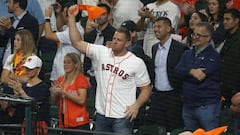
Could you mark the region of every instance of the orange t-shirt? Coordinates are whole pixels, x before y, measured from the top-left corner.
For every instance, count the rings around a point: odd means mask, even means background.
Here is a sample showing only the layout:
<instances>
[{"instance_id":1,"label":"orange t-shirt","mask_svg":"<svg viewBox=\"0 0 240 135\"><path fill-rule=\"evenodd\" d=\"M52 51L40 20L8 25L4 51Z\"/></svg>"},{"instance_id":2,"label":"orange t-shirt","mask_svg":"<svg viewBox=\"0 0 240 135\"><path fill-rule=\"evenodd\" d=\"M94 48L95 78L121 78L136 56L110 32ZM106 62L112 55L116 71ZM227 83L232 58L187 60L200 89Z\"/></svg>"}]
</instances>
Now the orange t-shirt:
<instances>
[{"instance_id":1,"label":"orange t-shirt","mask_svg":"<svg viewBox=\"0 0 240 135\"><path fill-rule=\"evenodd\" d=\"M227 7L230 8L234 8L238 10L240 10L240 0L229 0L229 2L227 2Z\"/></svg>"},{"instance_id":2,"label":"orange t-shirt","mask_svg":"<svg viewBox=\"0 0 240 135\"><path fill-rule=\"evenodd\" d=\"M63 103L63 98L60 98L59 103L59 119L60 117L59 125L61 128L66 127L74 127L82 125L89 123L89 114L87 111L86 106L86 102L82 105L77 104L65 97L64 99L65 103L64 118L64 126L62 122ZM88 89L89 87L89 83L87 78L82 74L78 74L76 78L72 84L68 86L63 87L64 82L62 82L64 76L60 76L58 79L58 81L65 90L67 92L73 95L77 95L78 94L77 90L81 88Z\"/></svg>"}]
</instances>

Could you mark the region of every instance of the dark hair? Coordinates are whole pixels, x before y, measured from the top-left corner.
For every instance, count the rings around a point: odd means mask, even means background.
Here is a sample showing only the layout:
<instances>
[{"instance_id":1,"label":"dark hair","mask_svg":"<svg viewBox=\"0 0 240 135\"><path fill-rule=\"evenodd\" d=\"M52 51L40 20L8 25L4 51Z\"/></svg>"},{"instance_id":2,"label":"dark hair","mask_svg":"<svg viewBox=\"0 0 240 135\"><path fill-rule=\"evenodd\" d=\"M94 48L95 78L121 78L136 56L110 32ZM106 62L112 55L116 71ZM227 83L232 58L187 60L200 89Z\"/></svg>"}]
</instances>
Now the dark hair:
<instances>
[{"instance_id":1,"label":"dark hair","mask_svg":"<svg viewBox=\"0 0 240 135\"><path fill-rule=\"evenodd\" d=\"M170 27L171 27L171 29L170 33L172 34L176 33L173 27L172 26L171 20L169 18L165 17L158 17L160 18L156 18L158 19L154 22L163 21L164 24Z\"/></svg>"},{"instance_id":2,"label":"dark hair","mask_svg":"<svg viewBox=\"0 0 240 135\"><path fill-rule=\"evenodd\" d=\"M76 4L77 4L77 1L75 0L56 0L57 4L58 2L63 8L65 4L70 2Z\"/></svg>"},{"instance_id":3,"label":"dark hair","mask_svg":"<svg viewBox=\"0 0 240 135\"><path fill-rule=\"evenodd\" d=\"M14 4L17 3L19 3L19 7L24 10L26 9L28 2L27 4L27 0L13 0Z\"/></svg>"},{"instance_id":4,"label":"dark hair","mask_svg":"<svg viewBox=\"0 0 240 135\"><path fill-rule=\"evenodd\" d=\"M226 14L228 13L232 15L231 16L235 19L240 19L240 13L237 9L231 8L229 9L228 9L223 13Z\"/></svg>"},{"instance_id":5,"label":"dark hair","mask_svg":"<svg viewBox=\"0 0 240 135\"><path fill-rule=\"evenodd\" d=\"M172 27L172 24L170 19L166 17L158 17L160 18L156 18L158 19L154 22L163 21L163 23L171 27Z\"/></svg>"},{"instance_id":6,"label":"dark hair","mask_svg":"<svg viewBox=\"0 0 240 135\"><path fill-rule=\"evenodd\" d=\"M207 22L208 20L207 16L201 12L197 11L193 12L199 15L197 16L201 17L200 18L202 22Z\"/></svg>"},{"instance_id":7,"label":"dark hair","mask_svg":"<svg viewBox=\"0 0 240 135\"><path fill-rule=\"evenodd\" d=\"M131 36L129 30L128 30L125 28L121 27L117 29L116 32L124 33L126 37L126 38L129 42L131 40Z\"/></svg>"},{"instance_id":8,"label":"dark hair","mask_svg":"<svg viewBox=\"0 0 240 135\"><path fill-rule=\"evenodd\" d=\"M102 8L106 9L108 15L109 14L110 14L111 9L108 5L103 3L99 3L98 5L97 3L97 6Z\"/></svg>"},{"instance_id":9,"label":"dark hair","mask_svg":"<svg viewBox=\"0 0 240 135\"><path fill-rule=\"evenodd\" d=\"M196 27L205 27L206 32L210 35L212 35L214 31L214 29L212 25L211 26L209 22L200 22L196 24Z\"/></svg>"},{"instance_id":10,"label":"dark hair","mask_svg":"<svg viewBox=\"0 0 240 135\"><path fill-rule=\"evenodd\" d=\"M66 13L68 16L68 9L73 5L75 5L75 3L71 1L70 2L66 2L62 7L62 10L63 12L66 7L67 9L67 13ZM76 19L77 21L81 19L81 13L83 12L79 11L78 16L77 14Z\"/></svg>"},{"instance_id":11,"label":"dark hair","mask_svg":"<svg viewBox=\"0 0 240 135\"><path fill-rule=\"evenodd\" d=\"M223 15L225 10L227 9L226 4L226 0L217 0L217 1L219 5L218 10L219 10L218 13L218 18L217 19L219 20L213 20L213 16L214 15L210 14L209 8L207 5L206 11L210 18L210 21L218 21L223 19Z\"/></svg>"},{"instance_id":12,"label":"dark hair","mask_svg":"<svg viewBox=\"0 0 240 135\"><path fill-rule=\"evenodd\" d=\"M187 38L186 44L189 46L193 45L192 44L192 40L191 36L193 32L192 28L191 30L189 26L188 25ZM193 12L192 14L196 13L200 18L202 23L203 22L208 22L208 18L204 13L197 11Z\"/></svg>"},{"instance_id":13,"label":"dark hair","mask_svg":"<svg viewBox=\"0 0 240 135\"><path fill-rule=\"evenodd\" d=\"M64 4L62 7L62 12L64 9L65 8L69 9L72 5L75 5L75 3L70 1L65 3Z\"/></svg>"}]
</instances>

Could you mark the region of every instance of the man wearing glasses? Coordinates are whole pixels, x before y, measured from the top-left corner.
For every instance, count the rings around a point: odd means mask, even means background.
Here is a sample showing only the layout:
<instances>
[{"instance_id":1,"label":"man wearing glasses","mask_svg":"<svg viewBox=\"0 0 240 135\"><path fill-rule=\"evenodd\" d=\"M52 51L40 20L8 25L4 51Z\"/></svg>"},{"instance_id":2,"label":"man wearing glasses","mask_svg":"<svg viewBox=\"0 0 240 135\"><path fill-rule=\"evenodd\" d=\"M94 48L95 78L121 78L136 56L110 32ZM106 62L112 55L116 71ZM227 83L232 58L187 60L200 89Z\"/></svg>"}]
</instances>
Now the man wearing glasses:
<instances>
[{"instance_id":1,"label":"man wearing glasses","mask_svg":"<svg viewBox=\"0 0 240 135\"><path fill-rule=\"evenodd\" d=\"M220 76L220 57L218 53L214 49L210 43L213 29L209 23L205 22L202 22L197 24L193 34L193 48L189 50L185 51L181 58L181 59L175 69L183 81L183 118L185 126L187 130L193 131L199 128L202 128L207 131L218 127L218 118L220 111L221 105L220 98L221 98L219 81L220 79L219 74Z\"/></svg>"}]
</instances>

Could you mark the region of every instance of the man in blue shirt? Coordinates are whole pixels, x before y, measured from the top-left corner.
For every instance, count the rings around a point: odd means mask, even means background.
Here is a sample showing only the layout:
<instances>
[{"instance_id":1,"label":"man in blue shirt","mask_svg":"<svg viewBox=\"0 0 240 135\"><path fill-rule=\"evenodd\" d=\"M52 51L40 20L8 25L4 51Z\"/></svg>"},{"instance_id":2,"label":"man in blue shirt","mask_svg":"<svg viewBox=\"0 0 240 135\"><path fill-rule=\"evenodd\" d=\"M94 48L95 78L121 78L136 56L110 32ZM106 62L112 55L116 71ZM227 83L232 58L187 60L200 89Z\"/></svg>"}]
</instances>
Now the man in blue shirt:
<instances>
[{"instance_id":1,"label":"man in blue shirt","mask_svg":"<svg viewBox=\"0 0 240 135\"><path fill-rule=\"evenodd\" d=\"M155 37L161 41L153 45L152 50L152 60L154 64L154 74L152 78L152 81L154 85L153 89L153 93L151 97L151 102L149 115L149 119L152 124L156 124L167 129L167 132L171 132L173 130L177 128L183 128L182 115L181 117L182 107L182 103L180 93L181 95L181 80L177 78L174 72L174 69L180 59L181 55L182 55L186 48L185 46L171 37L172 27L170 19L163 17L159 17L155 22L153 26L155 35Z\"/></svg>"},{"instance_id":2,"label":"man in blue shirt","mask_svg":"<svg viewBox=\"0 0 240 135\"><path fill-rule=\"evenodd\" d=\"M185 127L188 131L189 130L193 131L199 128L202 128L207 131L218 127L219 118L218 117L220 112L221 106L220 97L221 99L220 88L220 56L215 50L210 43L212 34L213 33L213 29L209 23L205 22L200 22L202 23L197 24L195 28L192 36L193 40L193 48L189 50L185 51L176 67L176 71L179 75L179 76L183 81L183 116Z\"/></svg>"}]
</instances>

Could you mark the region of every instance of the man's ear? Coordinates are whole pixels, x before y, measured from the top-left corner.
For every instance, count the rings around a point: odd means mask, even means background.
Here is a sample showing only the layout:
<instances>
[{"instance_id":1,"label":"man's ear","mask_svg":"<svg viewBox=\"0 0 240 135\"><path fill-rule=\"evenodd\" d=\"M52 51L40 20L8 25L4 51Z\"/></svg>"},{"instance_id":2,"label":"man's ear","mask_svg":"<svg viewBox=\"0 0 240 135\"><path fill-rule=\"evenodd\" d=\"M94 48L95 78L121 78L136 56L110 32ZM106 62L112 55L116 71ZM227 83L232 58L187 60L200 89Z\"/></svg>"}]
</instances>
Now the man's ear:
<instances>
[{"instance_id":1,"label":"man's ear","mask_svg":"<svg viewBox=\"0 0 240 135\"><path fill-rule=\"evenodd\" d=\"M208 39L209 42L211 42L212 38L212 36L209 36Z\"/></svg>"},{"instance_id":2,"label":"man's ear","mask_svg":"<svg viewBox=\"0 0 240 135\"><path fill-rule=\"evenodd\" d=\"M240 19L239 18L235 18L234 21L235 23L236 21L236 24L240 25Z\"/></svg>"},{"instance_id":3,"label":"man's ear","mask_svg":"<svg viewBox=\"0 0 240 135\"><path fill-rule=\"evenodd\" d=\"M167 28L168 33L172 33L172 29L174 29L170 26L166 26Z\"/></svg>"}]
</instances>

